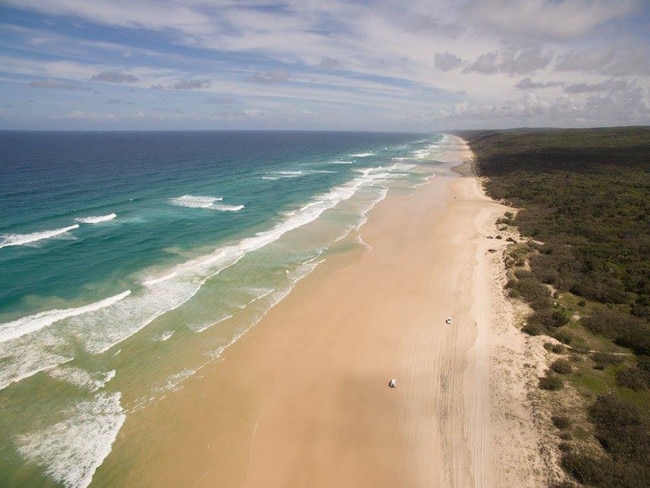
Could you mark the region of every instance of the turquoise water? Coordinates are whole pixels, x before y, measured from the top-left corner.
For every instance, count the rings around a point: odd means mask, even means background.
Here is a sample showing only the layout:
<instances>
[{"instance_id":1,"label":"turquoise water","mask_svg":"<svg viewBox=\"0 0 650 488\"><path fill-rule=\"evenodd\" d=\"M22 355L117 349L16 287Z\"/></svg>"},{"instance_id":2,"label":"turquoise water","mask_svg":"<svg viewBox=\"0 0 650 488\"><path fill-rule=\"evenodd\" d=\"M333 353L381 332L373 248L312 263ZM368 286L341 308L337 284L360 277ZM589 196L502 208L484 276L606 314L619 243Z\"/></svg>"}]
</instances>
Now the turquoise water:
<instances>
[{"instance_id":1,"label":"turquoise water","mask_svg":"<svg viewBox=\"0 0 650 488\"><path fill-rule=\"evenodd\" d=\"M449 141L441 134L265 132L74 133L0 132L0 379L0 486L90 486L95 469L102 463L129 412L147 405L175 388L251 328L303 278L330 255L350 248L350 236L364 223L368 212L391 191L410 191L446 166L434 159Z\"/></svg>"}]
</instances>

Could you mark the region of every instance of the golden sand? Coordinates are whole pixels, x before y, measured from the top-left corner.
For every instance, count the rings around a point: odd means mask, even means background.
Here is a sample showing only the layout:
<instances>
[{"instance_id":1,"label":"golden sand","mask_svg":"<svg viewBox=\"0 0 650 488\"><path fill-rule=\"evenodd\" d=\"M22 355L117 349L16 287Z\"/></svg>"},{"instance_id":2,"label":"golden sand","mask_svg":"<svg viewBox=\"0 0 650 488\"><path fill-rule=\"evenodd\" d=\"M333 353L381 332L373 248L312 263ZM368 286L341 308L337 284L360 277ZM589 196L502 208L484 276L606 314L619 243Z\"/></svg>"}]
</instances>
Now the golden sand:
<instances>
[{"instance_id":1,"label":"golden sand","mask_svg":"<svg viewBox=\"0 0 650 488\"><path fill-rule=\"evenodd\" d=\"M525 392L518 383L507 391L491 388L495 383L493 363L495 351L506 347L498 338L500 328L512 321L502 305L500 254L506 243L486 237L496 233L495 221L507 209L485 197L477 177L437 176L411 194L391 194L373 209L359 236L365 244L354 251L330 257L304 280L253 329L181 389L153 405L130 415L119 438L138 439L128 445L148 445L148 449L128 454L127 478L111 482L128 487L302 487L413 487L534 486L543 479L532 475L538 464L534 434L514 450L503 442L503 429L509 429L507 409L526 415ZM459 141L457 151L446 156L460 163L472 157L465 145ZM500 465L503 459L529 468L506 474ZM397 378L397 388L388 388L390 378ZM533 432L529 425L518 429Z\"/></svg>"}]
</instances>

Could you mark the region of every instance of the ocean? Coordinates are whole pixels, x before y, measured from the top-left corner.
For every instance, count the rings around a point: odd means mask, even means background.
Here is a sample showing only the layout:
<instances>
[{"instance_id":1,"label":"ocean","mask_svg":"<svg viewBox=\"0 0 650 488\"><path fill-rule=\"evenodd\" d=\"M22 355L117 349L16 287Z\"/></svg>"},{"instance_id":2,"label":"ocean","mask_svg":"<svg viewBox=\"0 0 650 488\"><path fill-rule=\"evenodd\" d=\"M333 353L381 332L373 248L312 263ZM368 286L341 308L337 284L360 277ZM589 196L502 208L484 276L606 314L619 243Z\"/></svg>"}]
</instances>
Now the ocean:
<instances>
[{"instance_id":1,"label":"ocean","mask_svg":"<svg viewBox=\"0 0 650 488\"><path fill-rule=\"evenodd\" d=\"M182 387L184 382L249 330L302 279L331 256L365 245L357 233L373 207L391 192L410 192L433 176L449 172L449 164L435 159L453 142L443 134L309 132L0 132L0 487L92 487L93 475L108 455L126 417Z\"/></svg>"}]
</instances>

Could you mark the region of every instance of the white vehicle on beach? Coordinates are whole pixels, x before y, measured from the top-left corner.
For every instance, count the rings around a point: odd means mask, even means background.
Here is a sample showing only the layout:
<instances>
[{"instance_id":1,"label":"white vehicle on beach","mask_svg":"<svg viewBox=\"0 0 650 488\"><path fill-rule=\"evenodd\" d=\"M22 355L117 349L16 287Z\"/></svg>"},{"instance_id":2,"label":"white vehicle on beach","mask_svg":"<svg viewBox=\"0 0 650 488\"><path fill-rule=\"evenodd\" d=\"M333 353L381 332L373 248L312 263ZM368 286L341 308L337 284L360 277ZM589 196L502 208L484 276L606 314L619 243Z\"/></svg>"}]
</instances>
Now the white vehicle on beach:
<instances>
[{"instance_id":1,"label":"white vehicle on beach","mask_svg":"<svg viewBox=\"0 0 650 488\"><path fill-rule=\"evenodd\" d=\"M445 320L446 324L450 324L452 323L452 319L450 315L446 320L446 322Z\"/></svg>"}]
</instances>

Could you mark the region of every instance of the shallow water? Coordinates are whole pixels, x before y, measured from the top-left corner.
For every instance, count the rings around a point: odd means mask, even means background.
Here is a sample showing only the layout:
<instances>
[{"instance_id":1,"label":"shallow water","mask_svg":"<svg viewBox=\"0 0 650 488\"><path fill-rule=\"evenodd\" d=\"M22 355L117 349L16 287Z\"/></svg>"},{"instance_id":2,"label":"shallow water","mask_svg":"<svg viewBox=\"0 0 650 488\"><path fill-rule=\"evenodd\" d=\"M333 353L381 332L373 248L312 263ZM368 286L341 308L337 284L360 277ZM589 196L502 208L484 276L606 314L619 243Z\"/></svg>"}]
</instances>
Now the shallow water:
<instances>
[{"instance_id":1,"label":"shallow water","mask_svg":"<svg viewBox=\"0 0 650 488\"><path fill-rule=\"evenodd\" d=\"M0 476L3 486L89 486L96 468L103 462L129 412L156 401L215 358L253 326L303 278L331 254L349 251L349 236L364 223L368 212L391 191L411 191L437 172L446 171L448 164L435 161L451 142L441 134L246 132L148 133L46 133L0 132L0 266L2 270L0 293Z\"/></svg>"}]
</instances>

